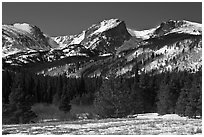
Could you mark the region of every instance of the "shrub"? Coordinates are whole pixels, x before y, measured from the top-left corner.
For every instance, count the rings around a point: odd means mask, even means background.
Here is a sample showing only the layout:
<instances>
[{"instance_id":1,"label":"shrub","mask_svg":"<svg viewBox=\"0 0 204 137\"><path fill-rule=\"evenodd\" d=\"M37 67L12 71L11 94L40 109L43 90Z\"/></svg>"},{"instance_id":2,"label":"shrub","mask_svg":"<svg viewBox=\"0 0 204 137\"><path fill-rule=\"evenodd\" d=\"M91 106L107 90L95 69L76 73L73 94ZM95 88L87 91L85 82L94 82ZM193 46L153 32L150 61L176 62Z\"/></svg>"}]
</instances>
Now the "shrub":
<instances>
[{"instance_id":1,"label":"shrub","mask_svg":"<svg viewBox=\"0 0 204 137\"><path fill-rule=\"evenodd\" d=\"M71 111L67 113L63 113L65 112L59 110L58 106L51 104L39 103L32 106L32 111L36 113L38 115L37 122L42 122L46 120L54 121L58 120L57 121L76 120L77 120L77 114L88 113L89 115L88 119L89 118L94 118L96 117L93 106L74 105L72 105Z\"/></svg>"},{"instance_id":2,"label":"shrub","mask_svg":"<svg viewBox=\"0 0 204 137\"><path fill-rule=\"evenodd\" d=\"M59 114L59 110L58 107L52 104L39 103L32 106L32 111L33 111L37 114L38 118L37 116L37 121L41 122L42 121L46 119L56 119L58 114Z\"/></svg>"}]
</instances>

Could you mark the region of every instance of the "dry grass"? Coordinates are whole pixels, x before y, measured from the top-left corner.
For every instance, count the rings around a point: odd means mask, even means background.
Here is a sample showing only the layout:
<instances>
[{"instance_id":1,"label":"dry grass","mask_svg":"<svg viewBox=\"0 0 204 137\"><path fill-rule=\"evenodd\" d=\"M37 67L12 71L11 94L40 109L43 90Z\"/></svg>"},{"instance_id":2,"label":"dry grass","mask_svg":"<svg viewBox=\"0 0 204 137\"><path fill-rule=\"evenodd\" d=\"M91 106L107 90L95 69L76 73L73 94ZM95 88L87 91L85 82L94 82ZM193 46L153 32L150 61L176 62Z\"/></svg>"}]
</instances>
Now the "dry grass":
<instances>
[{"instance_id":1,"label":"dry grass","mask_svg":"<svg viewBox=\"0 0 204 137\"><path fill-rule=\"evenodd\" d=\"M90 120L82 120L72 121L56 122L38 123L34 124L14 125L3 125L3 133L8 134L25 134L34 135L38 134L57 135L65 134L80 135L92 135L90 134L99 135L154 135L158 135L162 134L165 135L169 134L178 135L185 135L202 134L202 119L188 119L182 118L178 119L178 118L174 119L158 117L143 117L138 116L137 118L120 118L112 119Z\"/></svg>"}]
</instances>

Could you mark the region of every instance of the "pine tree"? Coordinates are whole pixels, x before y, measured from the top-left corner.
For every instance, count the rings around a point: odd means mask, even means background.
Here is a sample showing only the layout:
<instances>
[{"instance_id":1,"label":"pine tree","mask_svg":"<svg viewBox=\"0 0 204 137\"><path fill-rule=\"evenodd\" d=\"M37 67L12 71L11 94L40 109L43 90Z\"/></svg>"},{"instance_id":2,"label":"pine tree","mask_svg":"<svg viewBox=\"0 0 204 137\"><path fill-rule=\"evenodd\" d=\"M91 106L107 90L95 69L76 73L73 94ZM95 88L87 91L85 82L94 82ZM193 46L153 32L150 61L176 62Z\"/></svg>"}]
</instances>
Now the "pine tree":
<instances>
[{"instance_id":1,"label":"pine tree","mask_svg":"<svg viewBox=\"0 0 204 137\"><path fill-rule=\"evenodd\" d=\"M155 109L155 105L156 91L156 87L155 82L154 82L152 77L148 74L141 73L139 83L139 88L141 92L140 94L142 94L139 96L142 96L143 107L143 111L146 112L153 112Z\"/></svg>"},{"instance_id":2,"label":"pine tree","mask_svg":"<svg viewBox=\"0 0 204 137\"><path fill-rule=\"evenodd\" d=\"M193 84L192 88L191 88L189 93L188 96L189 101L188 102L186 107L185 114L186 116L195 118L197 114L198 111L200 115L201 111L202 110L199 110L197 109L201 102L200 103L200 98L201 90L199 86L195 84Z\"/></svg>"},{"instance_id":3,"label":"pine tree","mask_svg":"<svg viewBox=\"0 0 204 137\"><path fill-rule=\"evenodd\" d=\"M111 78L109 79L104 81L100 89L95 95L94 105L98 114L102 117L104 118L111 117L123 117L131 113L132 111L130 103L131 91L126 86L125 87L123 82L121 83L122 80L120 79Z\"/></svg>"},{"instance_id":4,"label":"pine tree","mask_svg":"<svg viewBox=\"0 0 204 137\"><path fill-rule=\"evenodd\" d=\"M143 113L144 111L144 101L145 103L144 96L144 92L142 91L145 91L141 88L140 88L138 83L136 82L134 82L134 83L131 90L131 95L130 95L131 97L129 103L132 109L132 113Z\"/></svg>"},{"instance_id":5,"label":"pine tree","mask_svg":"<svg viewBox=\"0 0 204 137\"><path fill-rule=\"evenodd\" d=\"M181 73L184 75L180 75L180 82L182 86L183 84L183 87L182 88L176 104L176 106L175 113L181 115L181 116L185 116L185 113L187 105L189 101L188 95L189 95L190 90L192 83L192 79L191 81L190 76L187 72L183 72L185 73Z\"/></svg>"},{"instance_id":6,"label":"pine tree","mask_svg":"<svg viewBox=\"0 0 204 137\"><path fill-rule=\"evenodd\" d=\"M159 114L164 114L169 113L169 107L170 97L170 93L169 86L164 84L165 83L162 83L158 92L158 99L157 106L157 110Z\"/></svg>"},{"instance_id":7,"label":"pine tree","mask_svg":"<svg viewBox=\"0 0 204 137\"><path fill-rule=\"evenodd\" d=\"M12 90L9 96L9 107L13 108L11 114L12 112L11 122L18 123L27 123L32 119L36 117L35 113L31 111L31 106L33 103L33 96L31 95L23 89L23 83L24 85L23 79L24 79L22 74L17 74L16 78L15 79L14 83L12 87Z\"/></svg>"},{"instance_id":8,"label":"pine tree","mask_svg":"<svg viewBox=\"0 0 204 137\"><path fill-rule=\"evenodd\" d=\"M59 106L59 110L63 111L65 113L69 112L71 109L70 101L71 99L70 94L68 92L66 85L64 85L62 91L62 93Z\"/></svg>"},{"instance_id":9,"label":"pine tree","mask_svg":"<svg viewBox=\"0 0 204 137\"><path fill-rule=\"evenodd\" d=\"M10 74L8 70L6 70L2 72L2 102L6 104L10 103L9 102L8 98L11 91L11 85L12 81L11 72Z\"/></svg>"},{"instance_id":10,"label":"pine tree","mask_svg":"<svg viewBox=\"0 0 204 137\"><path fill-rule=\"evenodd\" d=\"M176 104L176 106L175 113L180 115L181 116L185 116L186 107L188 102L188 91L189 93L188 89L184 89L186 88L182 89L182 92L181 90L180 95Z\"/></svg>"},{"instance_id":11,"label":"pine tree","mask_svg":"<svg viewBox=\"0 0 204 137\"><path fill-rule=\"evenodd\" d=\"M86 92L85 81L85 79L82 75L79 81L78 91L79 95L81 95Z\"/></svg>"}]
</instances>

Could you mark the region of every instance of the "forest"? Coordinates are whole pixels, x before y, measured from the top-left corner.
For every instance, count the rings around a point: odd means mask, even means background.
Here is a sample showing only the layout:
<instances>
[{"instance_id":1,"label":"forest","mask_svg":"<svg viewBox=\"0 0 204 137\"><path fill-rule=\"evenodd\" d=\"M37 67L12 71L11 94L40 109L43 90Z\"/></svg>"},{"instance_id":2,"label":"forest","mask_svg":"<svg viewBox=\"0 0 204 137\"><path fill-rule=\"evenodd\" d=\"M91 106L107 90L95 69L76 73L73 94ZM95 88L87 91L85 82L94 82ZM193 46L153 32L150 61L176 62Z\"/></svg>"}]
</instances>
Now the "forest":
<instances>
[{"instance_id":1,"label":"forest","mask_svg":"<svg viewBox=\"0 0 204 137\"><path fill-rule=\"evenodd\" d=\"M65 113L69 113L72 107L72 103L81 104L93 105L95 109L95 113L101 117L99 118L116 118L125 117L132 114L137 114L153 112L158 113L161 115L168 114L177 114L181 116L187 116L191 118L196 118L196 116L202 116L202 71L201 69L195 73L191 73L187 71L177 72L167 72L158 74L150 73L141 73L135 72L135 76L127 78L121 76L115 77L114 75L107 78L101 77L91 77L69 78L64 75L54 77L34 74L26 71L16 72L7 70L3 70L2 75L2 110L3 124L20 123L29 123L34 118L39 116L30 109L34 104L39 103L53 104L57 106L59 110Z\"/></svg>"}]
</instances>

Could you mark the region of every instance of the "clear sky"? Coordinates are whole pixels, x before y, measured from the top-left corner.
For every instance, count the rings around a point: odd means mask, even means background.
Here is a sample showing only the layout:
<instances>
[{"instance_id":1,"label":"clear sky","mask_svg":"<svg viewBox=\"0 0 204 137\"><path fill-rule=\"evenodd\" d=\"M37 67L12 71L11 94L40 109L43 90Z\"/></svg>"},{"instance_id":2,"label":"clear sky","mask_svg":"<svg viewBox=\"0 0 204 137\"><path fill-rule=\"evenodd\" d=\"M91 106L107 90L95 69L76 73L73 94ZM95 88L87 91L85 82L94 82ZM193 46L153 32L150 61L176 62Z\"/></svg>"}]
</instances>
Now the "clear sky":
<instances>
[{"instance_id":1,"label":"clear sky","mask_svg":"<svg viewBox=\"0 0 204 137\"><path fill-rule=\"evenodd\" d=\"M19 3L4 2L2 5L2 24L12 24L16 22L24 22L32 24L37 26L45 33L51 36L64 35L77 34L86 29L92 25L105 19L118 18L125 21L127 27L136 29L137 30L149 29L158 25L163 21L166 21L170 19L181 20L183 19L200 23L202 22L202 3L200 2L195 3L185 2L180 3L176 2L165 2L161 3L157 2L152 3L148 2L110 2L105 3L97 2L93 3L87 2L82 3L82 2L73 3L69 2L62 3L62 2L57 3L57 2L44 3L40 2L34 3L29 2L27 3L17 2Z\"/></svg>"}]
</instances>

